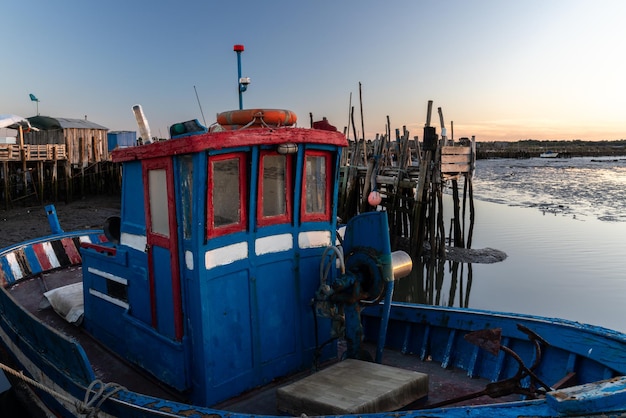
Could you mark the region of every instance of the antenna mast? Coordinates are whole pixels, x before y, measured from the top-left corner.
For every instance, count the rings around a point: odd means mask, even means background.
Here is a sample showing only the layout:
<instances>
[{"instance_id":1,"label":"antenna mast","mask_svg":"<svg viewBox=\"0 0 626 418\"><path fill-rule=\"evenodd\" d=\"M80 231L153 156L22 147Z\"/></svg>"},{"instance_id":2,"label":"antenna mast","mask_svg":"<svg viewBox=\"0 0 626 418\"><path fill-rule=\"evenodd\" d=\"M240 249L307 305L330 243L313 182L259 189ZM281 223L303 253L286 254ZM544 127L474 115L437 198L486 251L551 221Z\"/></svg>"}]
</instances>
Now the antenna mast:
<instances>
[{"instance_id":1,"label":"antenna mast","mask_svg":"<svg viewBox=\"0 0 626 418\"><path fill-rule=\"evenodd\" d=\"M197 100L200 110L203 120L204 125L206 126L206 122L201 105L198 95L197 90L195 85L194 84L194 89Z\"/></svg>"}]
</instances>

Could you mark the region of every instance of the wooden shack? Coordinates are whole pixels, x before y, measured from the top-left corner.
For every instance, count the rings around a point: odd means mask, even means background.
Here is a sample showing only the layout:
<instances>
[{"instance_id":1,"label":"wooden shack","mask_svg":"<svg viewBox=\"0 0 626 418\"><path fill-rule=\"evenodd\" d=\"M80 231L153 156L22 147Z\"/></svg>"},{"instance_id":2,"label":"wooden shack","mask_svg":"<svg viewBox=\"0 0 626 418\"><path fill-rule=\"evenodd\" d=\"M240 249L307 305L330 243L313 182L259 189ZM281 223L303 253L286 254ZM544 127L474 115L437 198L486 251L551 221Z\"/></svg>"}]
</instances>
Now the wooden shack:
<instances>
[{"instance_id":1,"label":"wooden shack","mask_svg":"<svg viewBox=\"0 0 626 418\"><path fill-rule=\"evenodd\" d=\"M109 129L86 119L74 119L43 116L26 117L30 124L29 128L19 132L20 136L20 143L0 145L1 176L0 195L5 202L5 208L17 200L29 200L33 197L40 202L47 200L56 201L60 196L67 201L72 199L77 195L83 196L86 192L101 192L115 182L118 175L110 158L107 133Z\"/></svg>"},{"instance_id":2,"label":"wooden shack","mask_svg":"<svg viewBox=\"0 0 626 418\"><path fill-rule=\"evenodd\" d=\"M108 128L84 119L59 118L46 116L36 116L28 118L31 125L39 130L33 130L24 134L24 145L33 145L64 144L69 165L74 169L82 169L97 163L110 160L107 138Z\"/></svg>"}]
</instances>

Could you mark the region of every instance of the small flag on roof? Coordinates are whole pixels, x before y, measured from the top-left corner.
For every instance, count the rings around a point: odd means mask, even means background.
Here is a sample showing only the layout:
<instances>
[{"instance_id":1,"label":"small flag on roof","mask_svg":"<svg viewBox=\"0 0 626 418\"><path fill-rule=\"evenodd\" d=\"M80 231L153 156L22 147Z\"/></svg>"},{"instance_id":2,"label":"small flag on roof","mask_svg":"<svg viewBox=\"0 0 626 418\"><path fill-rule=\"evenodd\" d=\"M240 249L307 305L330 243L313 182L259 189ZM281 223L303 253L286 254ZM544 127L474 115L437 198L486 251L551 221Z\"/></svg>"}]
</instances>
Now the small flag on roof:
<instances>
[{"instance_id":1,"label":"small flag on roof","mask_svg":"<svg viewBox=\"0 0 626 418\"><path fill-rule=\"evenodd\" d=\"M31 101L39 102L39 100L35 95L31 93L32 94L29 94Z\"/></svg>"}]
</instances>

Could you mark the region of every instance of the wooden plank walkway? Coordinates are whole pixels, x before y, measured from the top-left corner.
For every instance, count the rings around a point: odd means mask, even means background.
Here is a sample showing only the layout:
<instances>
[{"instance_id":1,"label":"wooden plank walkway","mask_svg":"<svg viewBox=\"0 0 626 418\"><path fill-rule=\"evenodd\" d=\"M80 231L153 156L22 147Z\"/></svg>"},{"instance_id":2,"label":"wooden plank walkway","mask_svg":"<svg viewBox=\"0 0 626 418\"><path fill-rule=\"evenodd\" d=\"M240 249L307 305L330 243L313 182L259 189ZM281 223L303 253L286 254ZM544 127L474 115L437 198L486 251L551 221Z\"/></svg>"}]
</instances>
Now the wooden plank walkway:
<instances>
[{"instance_id":1,"label":"wooden plank walkway","mask_svg":"<svg viewBox=\"0 0 626 418\"><path fill-rule=\"evenodd\" d=\"M441 172L444 180L461 174L470 174L474 171L476 150L474 141L471 146L445 146L441 147Z\"/></svg>"},{"instance_id":2,"label":"wooden plank walkway","mask_svg":"<svg viewBox=\"0 0 626 418\"><path fill-rule=\"evenodd\" d=\"M26 161L44 161L67 160L66 147L64 144L57 144L35 145L27 144L23 145L25 158ZM0 161L21 161L20 145L16 144L0 144Z\"/></svg>"}]
</instances>

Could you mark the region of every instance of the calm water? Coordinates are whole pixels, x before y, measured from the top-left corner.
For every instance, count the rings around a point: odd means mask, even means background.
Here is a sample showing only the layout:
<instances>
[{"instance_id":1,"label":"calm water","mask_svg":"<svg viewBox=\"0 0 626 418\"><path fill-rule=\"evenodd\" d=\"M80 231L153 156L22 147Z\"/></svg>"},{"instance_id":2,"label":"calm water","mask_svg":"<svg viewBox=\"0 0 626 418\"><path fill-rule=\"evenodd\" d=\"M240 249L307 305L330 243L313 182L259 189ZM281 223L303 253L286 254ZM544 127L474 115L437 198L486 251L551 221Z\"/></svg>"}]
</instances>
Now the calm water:
<instances>
[{"instance_id":1,"label":"calm water","mask_svg":"<svg viewBox=\"0 0 626 418\"><path fill-rule=\"evenodd\" d=\"M498 310L563 318L602 326L626 332L626 157L606 159L576 158L566 159L478 160L474 182L474 192L476 211L472 248L494 248L505 252L509 256L505 261L493 264L472 264L472 280L468 285L467 274L470 266L464 264L465 279L453 288L451 275L447 273L439 304Z\"/></svg>"}]
</instances>

